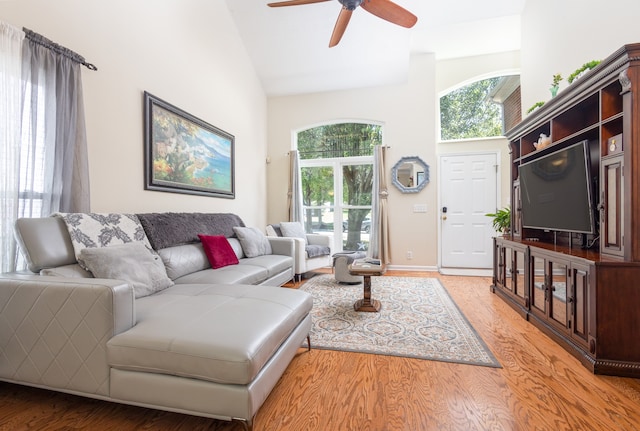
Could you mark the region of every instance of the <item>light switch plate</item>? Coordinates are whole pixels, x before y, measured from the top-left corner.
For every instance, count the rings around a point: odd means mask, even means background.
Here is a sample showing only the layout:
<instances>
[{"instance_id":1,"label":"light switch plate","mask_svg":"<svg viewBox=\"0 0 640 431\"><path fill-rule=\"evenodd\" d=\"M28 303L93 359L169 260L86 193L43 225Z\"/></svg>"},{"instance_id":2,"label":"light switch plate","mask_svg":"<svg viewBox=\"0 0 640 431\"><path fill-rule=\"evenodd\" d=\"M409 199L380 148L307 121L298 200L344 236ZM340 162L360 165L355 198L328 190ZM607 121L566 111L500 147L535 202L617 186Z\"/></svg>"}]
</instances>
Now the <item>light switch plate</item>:
<instances>
[{"instance_id":1,"label":"light switch plate","mask_svg":"<svg viewBox=\"0 0 640 431\"><path fill-rule=\"evenodd\" d=\"M427 211L427 204L414 204L413 208L413 212L416 213L426 213Z\"/></svg>"}]
</instances>

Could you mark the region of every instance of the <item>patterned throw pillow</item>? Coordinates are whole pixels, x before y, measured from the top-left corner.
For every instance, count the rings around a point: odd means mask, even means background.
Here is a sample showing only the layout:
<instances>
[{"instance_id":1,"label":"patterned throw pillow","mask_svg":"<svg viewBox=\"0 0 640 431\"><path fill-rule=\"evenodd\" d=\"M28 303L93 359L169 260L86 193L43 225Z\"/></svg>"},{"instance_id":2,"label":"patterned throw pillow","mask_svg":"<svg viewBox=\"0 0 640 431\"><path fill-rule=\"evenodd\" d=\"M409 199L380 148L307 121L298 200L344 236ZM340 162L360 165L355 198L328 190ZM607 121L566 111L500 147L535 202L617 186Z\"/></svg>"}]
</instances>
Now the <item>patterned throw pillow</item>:
<instances>
[{"instance_id":1,"label":"patterned throw pillow","mask_svg":"<svg viewBox=\"0 0 640 431\"><path fill-rule=\"evenodd\" d=\"M82 250L86 248L96 248L141 241L151 252L152 248L143 228L135 214L67 213L58 213L54 215L62 218L67 226L77 260L82 268L87 269L80 255Z\"/></svg>"},{"instance_id":2,"label":"patterned throw pillow","mask_svg":"<svg viewBox=\"0 0 640 431\"><path fill-rule=\"evenodd\" d=\"M212 268L215 269L230 265L235 265L240 263L233 249L225 236L207 235L198 234L203 246L205 252Z\"/></svg>"}]
</instances>

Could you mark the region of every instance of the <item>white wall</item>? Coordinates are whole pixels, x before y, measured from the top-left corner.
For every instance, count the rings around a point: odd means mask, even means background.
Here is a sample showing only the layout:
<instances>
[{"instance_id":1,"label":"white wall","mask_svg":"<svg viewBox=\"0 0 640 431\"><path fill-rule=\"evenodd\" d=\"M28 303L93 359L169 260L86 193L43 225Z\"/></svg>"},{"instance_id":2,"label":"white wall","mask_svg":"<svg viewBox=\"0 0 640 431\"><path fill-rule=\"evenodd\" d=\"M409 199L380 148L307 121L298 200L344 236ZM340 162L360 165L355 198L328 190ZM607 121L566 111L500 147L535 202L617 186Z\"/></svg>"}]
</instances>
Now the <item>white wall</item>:
<instances>
[{"instance_id":1,"label":"white wall","mask_svg":"<svg viewBox=\"0 0 640 431\"><path fill-rule=\"evenodd\" d=\"M638 29L638 20L640 16L640 3L636 0L611 0L604 2L600 0L537 0L526 2L522 20L522 105L524 114L536 101L548 101L551 96L549 90L553 75L560 72L565 80L561 83L560 91L568 85L566 78L573 72L585 63L592 60L602 60L625 44L640 42L640 33Z\"/></svg>"},{"instance_id":2,"label":"white wall","mask_svg":"<svg viewBox=\"0 0 640 431\"><path fill-rule=\"evenodd\" d=\"M443 94L475 81L499 76L512 75L516 75L520 73L520 51L509 51L505 52L478 56L451 59L438 61L436 67L436 89L438 96L442 96Z\"/></svg>"},{"instance_id":3,"label":"white wall","mask_svg":"<svg viewBox=\"0 0 640 431\"><path fill-rule=\"evenodd\" d=\"M425 268L436 268L438 261L438 225L439 215L437 203L438 154L472 151L499 151L503 159L502 166L509 167L506 139L484 140L476 143L462 142L438 144L436 132L438 93L461 82L488 75L496 76L495 72L512 73L519 71L519 55L516 51L502 54L439 62L430 54L414 55L411 60L409 81L403 85L313 94L269 98L269 154L271 162L267 170L269 199L267 220L271 223L287 220L288 153L292 144L292 133L299 129L332 121L360 119L383 123L384 143L392 147L388 153L388 171L402 156L419 156L430 166L430 183L419 194L402 194L391 184L388 172L391 239L391 261L394 266ZM502 203L509 204L508 170L502 177ZM427 213L413 213L414 204L427 204ZM407 259L406 251L413 252L413 259Z\"/></svg>"},{"instance_id":4,"label":"white wall","mask_svg":"<svg viewBox=\"0 0 640 431\"><path fill-rule=\"evenodd\" d=\"M384 143L390 147L387 161L390 169L402 156L420 156L430 167L431 182L419 194L402 194L392 185L388 173L392 246L391 257L394 265L436 266L436 235L434 230L436 213L436 188L433 182L436 175L434 86L435 72L435 58L430 54L412 56L408 84L401 85L302 95L270 98L268 102L269 121L268 134L270 163L267 169L269 201L267 218L270 223L288 220L287 205L288 159L286 153L291 149L292 141L291 137L292 131L318 124L341 120L351 120L358 119L383 123ZM412 213L413 204L426 204L428 213ZM406 260L406 251L412 251L414 259Z\"/></svg>"},{"instance_id":5,"label":"white wall","mask_svg":"<svg viewBox=\"0 0 640 431\"><path fill-rule=\"evenodd\" d=\"M70 0L21 0L0 3L0 19L17 27L27 27L77 52L99 68L96 73L83 68L84 97L87 122L92 211L103 212L197 211L202 212L235 212L249 225L264 226L266 222L266 98L224 2L207 0L120 0L102 1ZM143 94L144 90L235 136L236 174L236 200L224 199L144 190L143 159Z\"/></svg>"}]
</instances>

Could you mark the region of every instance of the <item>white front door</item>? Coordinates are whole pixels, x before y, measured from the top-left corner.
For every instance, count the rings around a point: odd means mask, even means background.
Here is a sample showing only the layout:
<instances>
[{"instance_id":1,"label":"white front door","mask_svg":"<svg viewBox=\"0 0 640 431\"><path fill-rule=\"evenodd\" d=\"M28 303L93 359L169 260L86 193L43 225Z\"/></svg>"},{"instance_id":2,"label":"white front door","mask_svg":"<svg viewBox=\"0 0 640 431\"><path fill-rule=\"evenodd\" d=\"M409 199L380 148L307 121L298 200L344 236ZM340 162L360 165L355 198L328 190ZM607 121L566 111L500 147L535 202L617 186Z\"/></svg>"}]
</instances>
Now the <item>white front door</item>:
<instances>
[{"instance_id":1,"label":"white front door","mask_svg":"<svg viewBox=\"0 0 640 431\"><path fill-rule=\"evenodd\" d=\"M492 268L492 238L495 234L490 219L485 214L495 212L497 203L497 153L485 153L483 154L453 155L442 156L440 160L440 177L441 203L440 212L441 234L441 268Z\"/></svg>"}]
</instances>

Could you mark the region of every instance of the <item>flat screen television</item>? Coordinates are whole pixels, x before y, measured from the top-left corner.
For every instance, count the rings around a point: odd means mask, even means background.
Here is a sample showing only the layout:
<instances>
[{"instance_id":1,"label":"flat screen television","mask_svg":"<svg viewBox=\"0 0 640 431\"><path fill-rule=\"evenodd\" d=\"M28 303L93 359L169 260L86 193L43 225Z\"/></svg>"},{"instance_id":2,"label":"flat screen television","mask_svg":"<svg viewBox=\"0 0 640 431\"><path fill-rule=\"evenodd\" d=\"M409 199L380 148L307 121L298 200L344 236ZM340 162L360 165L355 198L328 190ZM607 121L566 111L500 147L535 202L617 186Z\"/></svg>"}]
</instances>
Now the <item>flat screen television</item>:
<instances>
[{"instance_id":1,"label":"flat screen television","mask_svg":"<svg viewBox=\"0 0 640 431\"><path fill-rule=\"evenodd\" d=\"M529 228L591 234L595 233L594 208L592 197L592 185L590 169L590 150L588 141L583 141L542 156L519 166L519 175L521 191L521 207L522 227Z\"/></svg>"}]
</instances>

